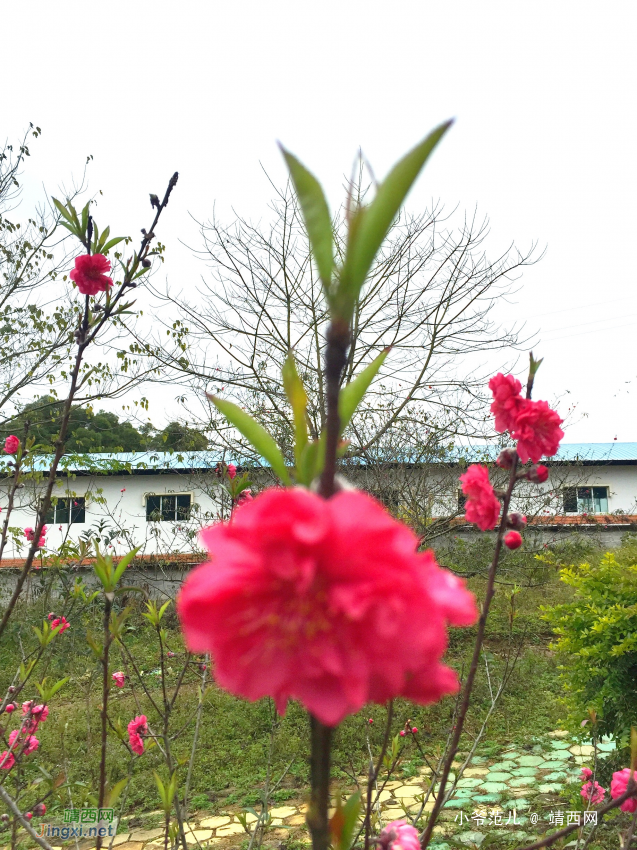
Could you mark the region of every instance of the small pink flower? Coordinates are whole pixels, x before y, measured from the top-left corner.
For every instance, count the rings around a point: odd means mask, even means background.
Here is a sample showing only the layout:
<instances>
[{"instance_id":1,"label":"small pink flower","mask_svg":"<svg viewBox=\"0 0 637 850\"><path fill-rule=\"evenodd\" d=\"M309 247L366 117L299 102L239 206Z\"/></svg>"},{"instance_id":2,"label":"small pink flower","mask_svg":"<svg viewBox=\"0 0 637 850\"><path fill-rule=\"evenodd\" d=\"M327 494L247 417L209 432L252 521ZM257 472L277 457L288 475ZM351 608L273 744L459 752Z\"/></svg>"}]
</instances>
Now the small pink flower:
<instances>
[{"instance_id":1,"label":"small pink flower","mask_svg":"<svg viewBox=\"0 0 637 850\"><path fill-rule=\"evenodd\" d=\"M592 777L593 773L591 769L587 767L583 767L581 770L580 779L582 782L586 782Z\"/></svg>"},{"instance_id":2,"label":"small pink flower","mask_svg":"<svg viewBox=\"0 0 637 850\"><path fill-rule=\"evenodd\" d=\"M167 657L171 658L175 657L176 654L172 651L168 650L167 653Z\"/></svg>"},{"instance_id":3,"label":"small pink flower","mask_svg":"<svg viewBox=\"0 0 637 850\"><path fill-rule=\"evenodd\" d=\"M121 488L120 492L122 493L126 491L126 488Z\"/></svg>"},{"instance_id":4,"label":"small pink flower","mask_svg":"<svg viewBox=\"0 0 637 850\"><path fill-rule=\"evenodd\" d=\"M10 714L14 711L16 707L15 704L11 703L10 703L6 706L5 711Z\"/></svg>"},{"instance_id":5,"label":"small pink flower","mask_svg":"<svg viewBox=\"0 0 637 850\"><path fill-rule=\"evenodd\" d=\"M520 395L522 387L520 381L511 375L504 376L501 372L489 380L489 387L494 395L494 400L491 406L491 412L495 417L495 425L497 432L512 431L524 399Z\"/></svg>"},{"instance_id":6,"label":"small pink flower","mask_svg":"<svg viewBox=\"0 0 637 850\"><path fill-rule=\"evenodd\" d=\"M597 805L603 802L606 793L605 789L601 787L597 781L593 782L590 781L582 786L580 794L587 802L593 805Z\"/></svg>"},{"instance_id":7,"label":"small pink flower","mask_svg":"<svg viewBox=\"0 0 637 850\"><path fill-rule=\"evenodd\" d=\"M251 488L247 488L240 493L237 498L236 502L237 506L239 506L249 502L253 501L254 498L250 489Z\"/></svg>"},{"instance_id":8,"label":"small pink flower","mask_svg":"<svg viewBox=\"0 0 637 850\"><path fill-rule=\"evenodd\" d=\"M539 464L530 469L526 476L529 481L536 483L543 483L548 480L549 474L549 469L545 465Z\"/></svg>"},{"instance_id":9,"label":"small pink flower","mask_svg":"<svg viewBox=\"0 0 637 850\"><path fill-rule=\"evenodd\" d=\"M412 734L417 734L418 732L418 731L417 727L413 726L411 730Z\"/></svg>"},{"instance_id":10,"label":"small pink flower","mask_svg":"<svg viewBox=\"0 0 637 850\"><path fill-rule=\"evenodd\" d=\"M15 763L15 758L12 752L5 750L0 755L0 769L7 770L11 770Z\"/></svg>"},{"instance_id":11,"label":"small pink flower","mask_svg":"<svg viewBox=\"0 0 637 850\"><path fill-rule=\"evenodd\" d=\"M113 284L113 280L105 274L111 270L111 262L102 254L94 255L81 255L75 258L75 267L70 273L70 277L77 285L79 292L85 295L95 295L100 292L106 292Z\"/></svg>"},{"instance_id":12,"label":"small pink flower","mask_svg":"<svg viewBox=\"0 0 637 850\"><path fill-rule=\"evenodd\" d=\"M61 618L54 619L51 623L51 628L52 630L60 627L58 634L62 634L66 629L70 628L70 624L63 615Z\"/></svg>"},{"instance_id":13,"label":"small pink flower","mask_svg":"<svg viewBox=\"0 0 637 850\"><path fill-rule=\"evenodd\" d=\"M237 473L237 469L235 465L233 464L228 464L227 469L227 474L230 479L234 479L235 478Z\"/></svg>"},{"instance_id":14,"label":"small pink flower","mask_svg":"<svg viewBox=\"0 0 637 850\"><path fill-rule=\"evenodd\" d=\"M405 730L401 730L400 732L400 736L403 737L405 737L406 733Z\"/></svg>"},{"instance_id":15,"label":"small pink flower","mask_svg":"<svg viewBox=\"0 0 637 850\"><path fill-rule=\"evenodd\" d=\"M30 542L34 539L34 529L31 527L28 527L24 528L24 534L27 540Z\"/></svg>"},{"instance_id":16,"label":"small pink flower","mask_svg":"<svg viewBox=\"0 0 637 850\"><path fill-rule=\"evenodd\" d=\"M486 467L474 464L470 466L464 474L459 477L462 484L462 491L467 498L465 517L467 522L474 523L483 531L495 528L499 517L501 507L489 479L489 474Z\"/></svg>"},{"instance_id":17,"label":"small pink flower","mask_svg":"<svg viewBox=\"0 0 637 850\"><path fill-rule=\"evenodd\" d=\"M20 441L18 437L13 435L11 435L6 438L4 445L4 452L8 454L16 454L20 446Z\"/></svg>"},{"instance_id":18,"label":"small pink flower","mask_svg":"<svg viewBox=\"0 0 637 850\"><path fill-rule=\"evenodd\" d=\"M523 539L518 531L512 530L507 533L504 538L504 542L507 548L514 550L518 548L522 545Z\"/></svg>"},{"instance_id":19,"label":"small pink flower","mask_svg":"<svg viewBox=\"0 0 637 850\"><path fill-rule=\"evenodd\" d=\"M13 730L9 735L9 743L10 747L20 750L26 755L28 755L38 749L39 745L39 741L36 737L32 735L22 738L19 730Z\"/></svg>"},{"instance_id":20,"label":"small pink flower","mask_svg":"<svg viewBox=\"0 0 637 850\"><path fill-rule=\"evenodd\" d=\"M621 796L627 791L632 772L629 767L614 773L611 783L610 793L612 799L616 799ZM635 812L637 809L637 798L630 796L619 808L625 812ZM635 777L633 774L633 784L635 781Z\"/></svg>"},{"instance_id":21,"label":"small pink flower","mask_svg":"<svg viewBox=\"0 0 637 850\"><path fill-rule=\"evenodd\" d=\"M420 850L420 845L418 832L416 828L402 820L398 820L390 823L381 831L378 842L383 850Z\"/></svg>"},{"instance_id":22,"label":"small pink flower","mask_svg":"<svg viewBox=\"0 0 637 850\"><path fill-rule=\"evenodd\" d=\"M125 673L121 671L117 671L112 674L112 678L118 688L124 687L126 677Z\"/></svg>"},{"instance_id":23,"label":"small pink flower","mask_svg":"<svg viewBox=\"0 0 637 850\"><path fill-rule=\"evenodd\" d=\"M145 715L141 715L136 717L128 724L129 742L134 753L141 755L144 751L143 736L148 734L147 719Z\"/></svg>"},{"instance_id":24,"label":"small pink flower","mask_svg":"<svg viewBox=\"0 0 637 850\"><path fill-rule=\"evenodd\" d=\"M32 812L26 812L24 816L26 820L31 820L33 816Z\"/></svg>"},{"instance_id":25,"label":"small pink flower","mask_svg":"<svg viewBox=\"0 0 637 850\"><path fill-rule=\"evenodd\" d=\"M47 809L46 805L44 803L40 803L35 806L33 811L34 815L38 816L38 817L42 816L46 813Z\"/></svg>"},{"instance_id":26,"label":"small pink flower","mask_svg":"<svg viewBox=\"0 0 637 850\"><path fill-rule=\"evenodd\" d=\"M373 725L374 721L373 718L370 717L368 720L368 724L371 725Z\"/></svg>"}]
</instances>

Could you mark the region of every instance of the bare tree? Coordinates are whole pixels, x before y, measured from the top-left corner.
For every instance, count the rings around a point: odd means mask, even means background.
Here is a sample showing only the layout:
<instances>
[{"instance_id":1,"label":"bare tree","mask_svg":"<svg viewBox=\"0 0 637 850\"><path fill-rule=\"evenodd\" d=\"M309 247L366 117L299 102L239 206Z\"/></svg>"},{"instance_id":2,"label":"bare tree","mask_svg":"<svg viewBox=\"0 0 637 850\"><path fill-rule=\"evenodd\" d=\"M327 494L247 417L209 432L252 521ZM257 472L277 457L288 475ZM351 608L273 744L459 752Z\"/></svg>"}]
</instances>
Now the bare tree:
<instances>
[{"instance_id":1,"label":"bare tree","mask_svg":"<svg viewBox=\"0 0 637 850\"><path fill-rule=\"evenodd\" d=\"M366 461L381 456L387 461L416 459L460 436L469 437L484 432L484 353L500 349L512 350L519 342L519 328L504 330L491 319L496 300L508 296L522 268L534 262L534 246L525 254L512 246L492 261L484 251L489 223L472 215L454 226L439 204L430 210L397 218L374 265L353 320L352 339L344 382L348 382L385 348L392 349L347 434L350 441L347 457ZM195 298L169 291L155 293L170 311L169 335L139 341L139 350L158 358L165 366L164 380L186 382L196 392L181 397L192 417L207 427L212 441L238 456L249 457L249 447L215 415L205 400L204 389L235 400L275 435L284 452L291 446L291 415L282 386L281 367L291 348L309 395L308 416L311 433L316 437L324 424L325 388L322 360L327 316L296 197L289 185L275 194L269 223L256 225L240 217L227 227L215 219L201 225L203 248L198 253L209 268ZM334 234L338 252L345 250L346 208L334 218ZM354 186L357 203L362 200L360 175Z\"/></svg>"}]
</instances>

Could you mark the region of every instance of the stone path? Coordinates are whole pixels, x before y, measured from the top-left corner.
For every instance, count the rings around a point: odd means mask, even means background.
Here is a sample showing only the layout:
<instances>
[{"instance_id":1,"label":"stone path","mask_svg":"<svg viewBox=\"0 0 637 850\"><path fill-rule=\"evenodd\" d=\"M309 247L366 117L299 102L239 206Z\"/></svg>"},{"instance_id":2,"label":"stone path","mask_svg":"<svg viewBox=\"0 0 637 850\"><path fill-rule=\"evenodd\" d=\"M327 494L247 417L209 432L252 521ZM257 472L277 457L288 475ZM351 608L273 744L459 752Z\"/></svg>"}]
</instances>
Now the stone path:
<instances>
[{"instance_id":1,"label":"stone path","mask_svg":"<svg viewBox=\"0 0 637 850\"><path fill-rule=\"evenodd\" d=\"M593 747L573 744L565 731L556 730L524 747L503 748L497 758L475 757L458 782L453 798L448 802L434 831L437 850L449 850L450 842L478 847L491 829L506 829L513 844L521 842L538 832L529 832L529 812L560 808L559 797L564 785L578 780L582 765L591 764ZM210 845L239 846L257 819L253 813L234 809L215 816L202 815L193 819L186 835L189 846L196 847ZM429 785L427 769L423 769L418 777L388 782L380 795L381 819L384 823L418 812ZM300 801L270 808L270 819L264 843L278 843L292 837L309 843L305 821L306 803ZM163 850L163 828L125 831L124 818L113 845L119 850ZM614 743L602 743L597 747L602 756L615 748ZM80 850L90 850L94 842L80 842ZM425 813L434 807L431 798L425 806ZM483 822L471 818L476 814L485 816ZM147 820L162 813L156 812L144 816ZM513 822L507 822L514 810Z\"/></svg>"}]
</instances>

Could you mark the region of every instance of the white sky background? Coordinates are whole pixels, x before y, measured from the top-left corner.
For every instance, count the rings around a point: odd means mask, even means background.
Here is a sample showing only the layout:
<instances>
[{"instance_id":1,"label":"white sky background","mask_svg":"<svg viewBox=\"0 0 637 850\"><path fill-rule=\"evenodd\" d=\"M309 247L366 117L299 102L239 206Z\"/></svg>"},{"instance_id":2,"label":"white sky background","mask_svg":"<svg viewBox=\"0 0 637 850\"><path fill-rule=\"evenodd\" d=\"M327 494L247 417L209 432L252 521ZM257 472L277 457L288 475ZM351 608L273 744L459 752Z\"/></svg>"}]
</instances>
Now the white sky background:
<instances>
[{"instance_id":1,"label":"white sky background","mask_svg":"<svg viewBox=\"0 0 637 850\"><path fill-rule=\"evenodd\" d=\"M169 176L178 169L181 179L162 220L159 235L169 251L162 273L176 289L194 287L201 270L178 240L200 247L194 217L229 217L232 209L255 219L265 215L271 191L260 164L280 183L286 178L275 142L279 138L323 181L334 209L341 201L343 179L360 145L380 178L396 160L440 121L453 116L458 120L426 168L408 203L414 209L440 197L448 208L474 209L492 219L487 251L493 257L513 240L523 250L535 241L548 249L543 260L523 274L520 291L498 310L504 323L526 318L528 329L538 334L533 351L546 359L539 375L536 396L551 399L568 391L559 406L563 416L570 402L578 407L567 441L637 441L636 272L633 261L637 189L635 165L636 96L635 39L637 7L633 2L530 1L328 0L311 4L292 0L227 2L111 0L107 3L34 0L2 6L0 137L18 137L30 120L44 131L30 149L27 202L43 182L51 193L81 173L87 154L94 155L88 173L90 191L104 190L94 215L115 233L135 235L152 220L148 192L162 195ZM160 423L165 393L154 397L150 418Z\"/></svg>"}]
</instances>

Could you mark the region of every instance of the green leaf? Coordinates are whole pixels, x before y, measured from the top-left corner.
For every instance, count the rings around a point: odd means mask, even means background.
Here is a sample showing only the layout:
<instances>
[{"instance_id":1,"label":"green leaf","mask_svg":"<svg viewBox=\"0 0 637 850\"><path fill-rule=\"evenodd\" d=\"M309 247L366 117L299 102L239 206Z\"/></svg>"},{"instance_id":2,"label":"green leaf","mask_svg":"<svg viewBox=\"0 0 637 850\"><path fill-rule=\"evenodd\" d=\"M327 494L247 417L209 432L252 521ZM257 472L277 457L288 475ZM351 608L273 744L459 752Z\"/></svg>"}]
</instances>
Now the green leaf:
<instances>
[{"instance_id":1,"label":"green leaf","mask_svg":"<svg viewBox=\"0 0 637 850\"><path fill-rule=\"evenodd\" d=\"M87 203L83 209L81 215L81 227L83 236L87 231L89 212L89 203Z\"/></svg>"},{"instance_id":2,"label":"green leaf","mask_svg":"<svg viewBox=\"0 0 637 850\"><path fill-rule=\"evenodd\" d=\"M428 158L452 123L448 121L436 128L418 145L397 163L383 182L378 188L375 198L369 206L358 211L356 232L351 239L341 276L341 287L345 311L343 318L349 319L354 306L374 259L386 236L395 217Z\"/></svg>"},{"instance_id":3,"label":"green leaf","mask_svg":"<svg viewBox=\"0 0 637 850\"><path fill-rule=\"evenodd\" d=\"M121 242L125 240L125 237L117 237L110 240L105 244L101 248L101 253L107 254L110 249Z\"/></svg>"},{"instance_id":4,"label":"green leaf","mask_svg":"<svg viewBox=\"0 0 637 850\"><path fill-rule=\"evenodd\" d=\"M112 589L114 589L127 567L131 562L141 547L137 547L123 556L115 570L112 581Z\"/></svg>"},{"instance_id":5,"label":"green leaf","mask_svg":"<svg viewBox=\"0 0 637 850\"><path fill-rule=\"evenodd\" d=\"M287 164L302 211L312 251L324 289L329 297L334 260L333 255L333 239L332 224L328 206L321 186L317 180L300 162L296 157L281 146L282 152Z\"/></svg>"},{"instance_id":6,"label":"green leaf","mask_svg":"<svg viewBox=\"0 0 637 850\"><path fill-rule=\"evenodd\" d=\"M292 352L290 351L283 365L282 374L284 389L293 411L295 438L295 459L298 466L303 451L308 441L306 414L308 399L305 389L297 371Z\"/></svg>"},{"instance_id":7,"label":"green leaf","mask_svg":"<svg viewBox=\"0 0 637 850\"><path fill-rule=\"evenodd\" d=\"M290 476L281 452L271 435L248 414L235 404L208 394L208 397L216 407L226 418L252 445L258 452L270 465L272 469L284 484L290 485Z\"/></svg>"},{"instance_id":8,"label":"green leaf","mask_svg":"<svg viewBox=\"0 0 637 850\"><path fill-rule=\"evenodd\" d=\"M297 461L296 476L298 483L309 487L312 482L322 470L323 465L319 451L321 447L321 442L316 440L306 444ZM322 460L324 461L325 440L323 440L322 445L323 450L322 455Z\"/></svg>"},{"instance_id":9,"label":"green leaf","mask_svg":"<svg viewBox=\"0 0 637 850\"><path fill-rule=\"evenodd\" d=\"M126 777L114 785L107 794L108 807L114 807L126 786L127 786L129 779L130 778Z\"/></svg>"},{"instance_id":10,"label":"green leaf","mask_svg":"<svg viewBox=\"0 0 637 850\"><path fill-rule=\"evenodd\" d=\"M348 798L343 808L344 823L341 833L341 847L345 850L350 847L357 821L361 805L361 796L360 792L356 792Z\"/></svg>"},{"instance_id":11,"label":"green leaf","mask_svg":"<svg viewBox=\"0 0 637 850\"><path fill-rule=\"evenodd\" d=\"M355 411L377 373L384 362L390 349L386 348L381 354L349 383L342 388L339 395L339 404L340 432L342 434L352 417Z\"/></svg>"}]
</instances>

